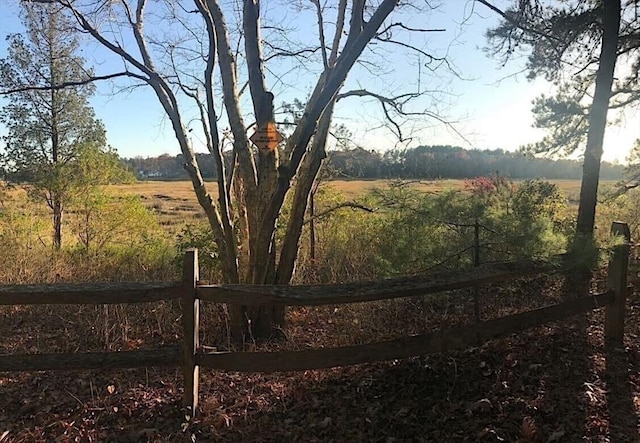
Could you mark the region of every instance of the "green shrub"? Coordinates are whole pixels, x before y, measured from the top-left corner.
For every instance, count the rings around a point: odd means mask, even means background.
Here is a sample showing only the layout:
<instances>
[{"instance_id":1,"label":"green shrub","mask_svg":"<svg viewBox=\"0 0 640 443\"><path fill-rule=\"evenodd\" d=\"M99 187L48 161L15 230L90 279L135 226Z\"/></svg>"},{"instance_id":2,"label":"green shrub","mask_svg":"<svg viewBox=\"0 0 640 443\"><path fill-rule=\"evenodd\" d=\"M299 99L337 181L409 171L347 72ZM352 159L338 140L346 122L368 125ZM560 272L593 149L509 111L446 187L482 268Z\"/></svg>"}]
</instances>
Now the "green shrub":
<instances>
[{"instance_id":1,"label":"green shrub","mask_svg":"<svg viewBox=\"0 0 640 443\"><path fill-rule=\"evenodd\" d=\"M395 275L424 272L442 267L449 268L472 266L474 259L474 224L480 225L481 262L511 260L521 258L542 258L566 251L570 222L566 203L555 185L540 181L529 181L517 184L503 178L490 177L471 180L465 190L450 190L437 194L422 193L401 182L394 183L387 189L375 189L360 202L365 206L378 209L372 213L346 208L331 213L316 222L317 247L315 263L309 263L306 242L301 247L301 271L316 282L359 280ZM326 190L316 203L319 211L334 204L342 198Z\"/></svg>"},{"instance_id":2,"label":"green shrub","mask_svg":"<svg viewBox=\"0 0 640 443\"><path fill-rule=\"evenodd\" d=\"M175 261L176 266L181 270L184 254L187 249L194 248L198 248L198 254L200 274L200 279L208 281L221 281L221 269L215 242L209 225L204 223L194 224L189 223L185 225L177 235Z\"/></svg>"}]
</instances>

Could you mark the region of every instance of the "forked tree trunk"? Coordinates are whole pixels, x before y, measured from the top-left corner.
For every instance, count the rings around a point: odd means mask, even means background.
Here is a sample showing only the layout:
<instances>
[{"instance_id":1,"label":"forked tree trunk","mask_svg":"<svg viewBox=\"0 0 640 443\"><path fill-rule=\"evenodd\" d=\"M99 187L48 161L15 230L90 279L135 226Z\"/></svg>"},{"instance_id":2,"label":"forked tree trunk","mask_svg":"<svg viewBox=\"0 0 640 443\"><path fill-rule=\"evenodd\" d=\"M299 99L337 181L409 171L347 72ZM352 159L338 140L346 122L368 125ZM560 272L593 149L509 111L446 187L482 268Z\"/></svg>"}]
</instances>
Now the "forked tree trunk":
<instances>
[{"instance_id":1,"label":"forked tree trunk","mask_svg":"<svg viewBox=\"0 0 640 443\"><path fill-rule=\"evenodd\" d=\"M288 284L293 276L301 238L305 215L313 186L326 154L325 147L331 124L334 104L333 99L324 111L317 125L316 133L300 167L292 201L292 206L280 249L279 259L276 268L275 237L271 244L269 253L264 255L268 257L269 262L258 269L259 275L253 275L250 280L254 284ZM237 306L231 307L232 334L238 339L259 339L278 338L282 337L285 321L285 306Z\"/></svg>"},{"instance_id":2,"label":"forked tree trunk","mask_svg":"<svg viewBox=\"0 0 640 443\"><path fill-rule=\"evenodd\" d=\"M293 274L309 195L325 155L325 145L331 121L336 95L342 86L349 72L367 45L375 36L384 21L397 5L397 0L383 0L366 23L363 18L365 2L354 2L347 40L341 52L338 48L341 34L341 23L330 54L326 59L326 69L320 76L303 114L283 151L284 160L280 161L277 156L261 152L255 192L245 196L249 241L249 273L251 284L289 284ZM258 129L273 112L272 102L273 96L265 90L259 45L257 0L245 2L244 15L245 49L249 62L249 82ZM237 337L268 338L278 333L284 325L284 306L260 306L232 308L232 330ZM295 178L295 188L289 218L276 264L275 235L283 203ZM239 134L234 141L234 148L239 155L246 151L245 137ZM236 78L223 68L221 77L229 79L226 86L231 86ZM230 87L224 97L235 97L235 87ZM340 1L340 13L343 21L346 2ZM245 181L251 182L254 177L240 170ZM307 148L313 137L312 147ZM239 165L248 166L240 160Z\"/></svg>"},{"instance_id":3,"label":"forked tree trunk","mask_svg":"<svg viewBox=\"0 0 640 443\"><path fill-rule=\"evenodd\" d=\"M225 283L288 284L293 274L308 196L324 156L324 146L336 95L365 48L378 34L387 17L399 4L399 0L382 0L369 5L360 0L338 2L334 38L330 48L321 43L325 70L320 75L303 114L281 153L271 147L255 155L248 133L252 125L246 125L241 109L235 45L231 44L221 2L217 0L193 0L205 22L208 41L207 65L203 85L207 92L206 103L202 103L191 89L185 88L182 92L198 101L201 121L209 149L218 163L218 201L214 200L203 179L180 112L180 101L175 94L175 79L165 77L158 71L144 34L145 2L139 2L135 15L127 9L125 23L129 23L136 47L134 52L128 52L118 43L110 40L92 25L73 2L55 1L71 11L81 27L108 49L123 59L139 72L129 75L146 82L152 87L170 120L185 159L185 165L199 203L203 208L217 244ZM260 0L244 0L242 14L243 54L256 124L254 130L264 130L274 123L273 94L267 90L260 32ZM284 307L231 307L231 329L236 338L265 338L280 330L284 323ZM233 144L235 170L225 177L216 110L220 104L214 103L214 72L219 75L222 86L222 99ZM281 241L276 242L275 237L284 201L295 181L291 215ZM323 38L322 9L317 1L320 33ZM347 11L352 14L347 27ZM309 147L312 137L316 145ZM232 195L231 188L239 191Z\"/></svg>"}]
</instances>

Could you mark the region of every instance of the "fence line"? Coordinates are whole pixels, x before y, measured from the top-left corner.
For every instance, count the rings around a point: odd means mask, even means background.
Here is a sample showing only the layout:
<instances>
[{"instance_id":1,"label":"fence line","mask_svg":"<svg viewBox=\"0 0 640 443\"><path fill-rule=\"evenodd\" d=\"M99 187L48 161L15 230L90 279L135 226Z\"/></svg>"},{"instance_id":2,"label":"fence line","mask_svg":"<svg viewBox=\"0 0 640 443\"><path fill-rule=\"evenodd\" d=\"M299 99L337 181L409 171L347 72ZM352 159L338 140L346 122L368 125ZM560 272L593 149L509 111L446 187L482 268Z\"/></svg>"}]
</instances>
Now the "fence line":
<instances>
[{"instance_id":1,"label":"fence line","mask_svg":"<svg viewBox=\"0 0 640 443\"><path fill-rule=\"evenodd\" d=\"M167 347L159 349L111 352L31 354L21 355L6 355L0 356L0 372L25 371L63 370L81 370L123 368L160 367L174 367L182 365L182 351L180 347Z\"/></svg>"},{"instance_id":2,"label":"fence line","mask_svg":"<svg viewBox=\"0 0 640 443\"><path fill-rule=\"evenodd\" d=\"M296 351L262 352L200 352L196 359L199 365L222 370L246 372L270 372L311 370L398 359L459 349L476 345L479 340L485 341L501 337L536 326L609 305L614 301L614 293L609 292L593 296L583 297L560 304L473 324L380 342L334 348L325 348Z\"/></svg>"},{"instance_id":3,"label":"fence line","mask_svg":"<svg viewBox=\"0 0 640 443\"><path fill-rule=\"evenodd\" d=\"M199 366L232 371L259 372L294 371L325 368L401 358L464 348L485 341L603 307L607 307L605 318L605 336L607 345L620 346L623 339L630 236L628 225L614 221L611 235L622 236L625 241L613 249L608 268L607 292L568 300L558 304L495 319L398 339L345 347L273 352L211 352L199 344L199 300L221 303L255 304L278 304L292 306L311 306L372 301L405 297L465 288L551 272L566 271L568 264L564 256L550 263L532 262L514 262L478 266L469 271L389 279L375 282L317 286L239 285L199 285L198 252L194 249L185 252L182 283L145 283L0 286L0 305L133 303L182 298L183 347L141 351L64 354L0 355L0 371L95 369L159 366L182 366L184 381L184 404L194 415L198 405Z\"/></svg>"}]
</instances>

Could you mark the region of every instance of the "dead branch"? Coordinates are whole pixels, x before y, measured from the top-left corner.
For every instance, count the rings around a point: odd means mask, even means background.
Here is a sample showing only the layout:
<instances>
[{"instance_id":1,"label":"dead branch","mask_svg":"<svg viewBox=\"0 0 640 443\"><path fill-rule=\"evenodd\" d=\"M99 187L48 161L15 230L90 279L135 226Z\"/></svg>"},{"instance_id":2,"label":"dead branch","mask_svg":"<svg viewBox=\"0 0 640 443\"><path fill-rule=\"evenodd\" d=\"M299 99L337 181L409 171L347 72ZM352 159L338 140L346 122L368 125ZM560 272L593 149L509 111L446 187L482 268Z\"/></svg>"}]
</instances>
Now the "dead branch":
<instances>
[{"instance_id":1,"label":"dead branch","mask_svg":"<svg viewBox=\"0 0 640 443\"><path fill-rule=\"evenodd\" d=\"M117 73L104 75L92 76L82 80L72 81L66 81L56 85L41 86L31 85L26 85L16 88L0 91L0 95L8 95L16 93L34 91L44 91L59 90L71 87L83 86L98 81L107 80L119 77L132 77L147 82L147 78L141 75L136 74L129 71L125 71Z\"/></svg>"},{"instance_id":2,"label":"dead branch","mask_svg":"<svg viewBox=\"0 0 640 443\"><path fill-rule=\"evenodd\" d=\"M326 46L324 30L324 21L322 12L322 8L319 0L311 0L315 6L316 10L318 28L320 43L320 47L323 61L323 65L325 70L329 68L329 65L327 53Z\"/></svg>"},{"instance_id":3,"label":"dead branch","mask_svg":"<svg viewBox=\"0 0 640 443\"><path fill-rule=\"evenodd\" d=\"M386 34L394 28L400 28L407 31L414 32L446 32L446 28L415 28L407 26L405 24L398 22L391 24L380 31L379 34Z\"/></svg>"}]
</instances>

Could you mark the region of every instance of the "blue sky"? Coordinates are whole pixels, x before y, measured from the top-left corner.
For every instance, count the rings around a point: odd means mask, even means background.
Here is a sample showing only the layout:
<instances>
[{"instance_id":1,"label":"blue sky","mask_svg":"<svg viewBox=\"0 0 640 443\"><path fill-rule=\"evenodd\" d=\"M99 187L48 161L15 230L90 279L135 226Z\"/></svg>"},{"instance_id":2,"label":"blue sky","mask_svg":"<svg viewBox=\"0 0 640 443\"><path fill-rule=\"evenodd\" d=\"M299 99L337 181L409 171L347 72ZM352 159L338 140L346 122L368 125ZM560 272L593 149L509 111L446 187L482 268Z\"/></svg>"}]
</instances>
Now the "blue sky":
<instances>
[{"instance_id":1,"label":"blue sky","mask_svg":"<svg viewBox=\"0 0 640 443\"><path fill-rule=\"evenodd\" d=\"M422 119L407 126L406 131L414 134L409 146L422 144L452 144L467 148L516 150L519 146L540 140L544 133L532 127L531 100L541 93L550 91L550 86L542 81L528 82L520 72L524 60L517 60L502 68L498 60L489 58L482 49L485 45L484 31L497 22L497 16L469 0L443 0L441 7L431 13L426 24L423 16L403 16L421 27L444 28L445 32L429 33L426 44L430 52L447 56L460 74L461 79L444 71L431 78L422 68L421 88L445 91L420 103L416 109L435 111L452 123L452 129L432 119ZM123 156L153 156L165 153L175 155L180 152L171 129L156 98L150 88L139 88L130 92L114 94L124 83L114 84L101 84L91 102L97 115L105 124L109 143ZM347 98L336 109L337 121L345 123L352 131L357 144L370 149L384 150L396 146L394 138L387 131L377 128L382 120L378 105ZM415 88L418 69L416 65L389 53L385 75L375 81L368 77L367 88L378 86L389 91L400 92ZM637 113L629 113L622 122L622 129L610 127L605 143L605 159L623 161L634 140L640 137ZM15 0L0 0L0 57L6 56L5 35L22 31ZM284 87L274 89L277 104L294 97L303 98L313 86L314 80L309 74L299 74ZM98 48L87 46L84 53L98 73L107 73L119 66L117 61ZM281 16L274 1L262 0L267 12L286 22L305 22L313 28L313 17L303 12ZM346 88L359 86L359 73L356 69L348 79ZM197 150L204 151L196 131L193 140ZM267 76L268 84L274 85L274 78ZM296 36L303 40L307 34Z\"/></svg>"}]
</instances>

